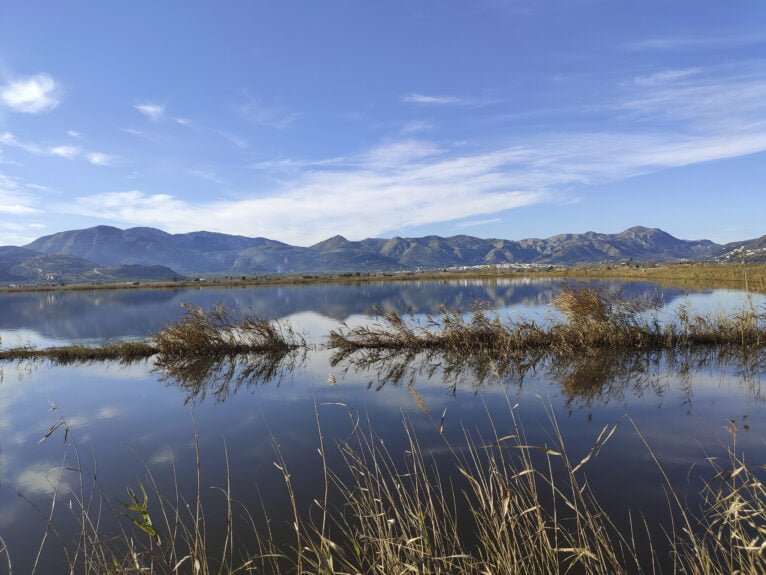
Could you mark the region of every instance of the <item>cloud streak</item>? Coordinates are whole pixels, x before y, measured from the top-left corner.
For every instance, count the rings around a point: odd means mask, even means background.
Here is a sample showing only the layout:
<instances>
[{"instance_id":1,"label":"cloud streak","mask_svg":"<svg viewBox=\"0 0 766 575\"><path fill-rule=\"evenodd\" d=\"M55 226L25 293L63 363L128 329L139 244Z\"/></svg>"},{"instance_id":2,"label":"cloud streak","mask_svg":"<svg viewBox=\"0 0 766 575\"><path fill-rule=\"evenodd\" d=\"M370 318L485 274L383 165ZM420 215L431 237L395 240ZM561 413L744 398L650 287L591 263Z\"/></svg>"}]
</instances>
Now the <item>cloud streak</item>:
<instances>
[{"instance_id":1,"label":"cloud streak","mask_svg":"<svg viewBox=\"0 0 766 575\"><path fill-rule=\"evenodd\" d=\"M291 126L302 116L301 112L291 110L283 106L275 104L268 105L246 93L246 101L235 108L243 116L256 124L281 130Z\"/></svg>"},{"instance_id":2,"label":"cloud streak","mask_svg":"<svg viewBox=\"0 0 766 575\"><path fill-rule=\"evenodd\" d=\"M54 157L70 160L83 159L94 165L101 166L113 165L119 159L113 155L100 152L87 151L77 146L67 144L54 146L48 146L36 143L19 140L13 133L8 132L0 133L0 145L22 150L32 155Z\"/></svg>"},{"instance_id":3,"label":"cloud streak","mask_svg":"<svg viewBox=\"0 0 766 575\"><path fill-rule=\"evenodd\" d=\"M134 104L135 109L151 121L156 122L160 120L165 115L165 107L166 106L148 102Z\"/></svg>"},{"instance_id":4,"label":"cloud streak","mask_svg":"<svg viewBox=\"0 0 766 575\"><path fill-rule=\"evenodd\" d=\"M455 105L462 104L465 102L460 98L455 96L437 95L430 95L418 93L411 93L402 97L402 102L426 105Z\"/></svg>"}]
</instances>

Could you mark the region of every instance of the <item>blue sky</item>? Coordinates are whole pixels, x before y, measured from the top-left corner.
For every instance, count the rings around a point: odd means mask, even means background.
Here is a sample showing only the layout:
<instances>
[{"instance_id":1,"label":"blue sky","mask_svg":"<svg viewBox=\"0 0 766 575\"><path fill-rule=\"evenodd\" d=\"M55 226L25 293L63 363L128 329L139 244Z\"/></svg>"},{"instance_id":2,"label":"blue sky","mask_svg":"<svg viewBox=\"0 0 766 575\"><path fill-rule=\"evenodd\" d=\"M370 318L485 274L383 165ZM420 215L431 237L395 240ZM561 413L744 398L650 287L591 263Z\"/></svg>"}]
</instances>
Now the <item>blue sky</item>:
<instances>
[{"instance_id":1,"label":"blue sky","mask_svg":"<svg viewBox=\"0 0 766 575\"><path fill-rule=\"evenodd\" d=\"M22 244L47 233L99 224L158 227L174 233L206 229L308 245L338 233L350 238L460 234L517 239L591 230L615 233L633 225L658 226L682 238L728 241L766 235L766 1L537 0L233 1L30 2L11 0L0 3L0 244Z\"/></svg>"}]
</instances>

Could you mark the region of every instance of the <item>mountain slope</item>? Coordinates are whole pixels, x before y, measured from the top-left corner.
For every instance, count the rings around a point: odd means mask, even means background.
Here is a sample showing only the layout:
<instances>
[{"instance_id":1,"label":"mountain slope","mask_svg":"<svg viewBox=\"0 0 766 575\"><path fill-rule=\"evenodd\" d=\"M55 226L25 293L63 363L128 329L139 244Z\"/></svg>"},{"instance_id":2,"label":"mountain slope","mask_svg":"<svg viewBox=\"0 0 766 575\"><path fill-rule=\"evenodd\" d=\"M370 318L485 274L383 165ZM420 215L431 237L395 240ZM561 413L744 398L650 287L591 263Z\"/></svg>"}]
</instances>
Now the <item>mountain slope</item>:
<instances>
[{"instance_id":1,"label":"mountain slope","mask_svg":"<svg viewBox=\"0 0 766 575\"><path fill-rule=\"evenodd\" d=\"M745 261L751 263L761 263L766 262L766 234L762 237L750 240L730 243L723 246L718 258L723 261L735 261L740 262Z\"/></svg>"},{"instance_id":2,"label":"mountain slope","mask_svg":"<svg viewBox=\"0 0 766 575\"><path fill-rule=\"evenodd\" d=\"M370 238L360 241L350 241L339 235L307 247L294 246L264 238L252 238L207 232L171 234L151 228L133 228L125 230L106 226L92 228L63 232L38 239L25 247L44 254L56 254L87 259L102 265L162 265L186 273L226 273L230 274L408 270L512 263L565 264L624 261L629 259L664 261L705 258L720 254L723 247L706 240L698 241L681 240L657 228L634 227L617 234L589 232L582 234L563 234L544 239L533 238L519 241L480 238L463 235L449 237L429 236L418 238Z\"/></svg>"},{"instance_id":3,"label":"mountain slope","mask_svg":"<svg viewBox=\"0 0 766 575\"><path fill-rule=\"evenodd\" d=\"M28 249L4 245L0 250L0 282L15 283L90 282L101 281L105 282L139 280L162 280L180 276L173 270L164 266L122 265L111 267L100 267L96 264L82 258L59 254L44 254Z\"/></svg>"}]
</instances>

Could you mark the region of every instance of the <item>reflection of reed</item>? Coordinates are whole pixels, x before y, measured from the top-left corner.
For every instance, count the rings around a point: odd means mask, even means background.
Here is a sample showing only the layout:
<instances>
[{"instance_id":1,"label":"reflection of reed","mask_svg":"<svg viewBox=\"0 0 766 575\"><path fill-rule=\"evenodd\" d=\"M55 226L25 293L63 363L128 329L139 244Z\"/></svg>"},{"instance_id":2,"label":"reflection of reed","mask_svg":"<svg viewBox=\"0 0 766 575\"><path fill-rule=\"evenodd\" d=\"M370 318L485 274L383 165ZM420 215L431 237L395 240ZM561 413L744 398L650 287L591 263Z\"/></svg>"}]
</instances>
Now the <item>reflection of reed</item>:
<instances>
[{"instance_id":1,"label":"reflection of reed","mask_svg":"<svg viewBox=\"0 0 766 575\"><path fill-rule=\"evenodd\" d=\"M650 393L661 397L668 389L667 378L671 376L680 380L681 387L691 397L694 375L704 370L728 371L744 385L749 396L758 400L765 400L760 383L766 372L766 355L756 350L732 346L716 348L695 348L675 351L627 352L604 351L579 355L554 356L542 353L520 353L493 357L489 355L428 350L419 352L409 350L383 349L339 350L332 358L332 365L358 376L370 377L370 385L378 389L386 385L412 385L419 379L440 380L454 393L459 385L466 385L476 389L499 384L521 387L526 376L533 373L540 373L559 386L570 402L585 405L623 400L629 392L638 396Z\"/></svg>"},{"instance_id":2,"label":"reflection of reed","mask_svg":"<svg viewBox=\"0 0 766 575\"><path fill-rule=\"evenodd\" d=\"M207 355L181 355L170 357L159 355L155 362L155 372L159 373L161 381L177 386L186 392L186 402L203 402L209 394L218 402L224 402L237 392L240 388L281 381L303 365L306 355L305 349L281 349L249 353L211 356Z\"/></svg>"}]
</instances>

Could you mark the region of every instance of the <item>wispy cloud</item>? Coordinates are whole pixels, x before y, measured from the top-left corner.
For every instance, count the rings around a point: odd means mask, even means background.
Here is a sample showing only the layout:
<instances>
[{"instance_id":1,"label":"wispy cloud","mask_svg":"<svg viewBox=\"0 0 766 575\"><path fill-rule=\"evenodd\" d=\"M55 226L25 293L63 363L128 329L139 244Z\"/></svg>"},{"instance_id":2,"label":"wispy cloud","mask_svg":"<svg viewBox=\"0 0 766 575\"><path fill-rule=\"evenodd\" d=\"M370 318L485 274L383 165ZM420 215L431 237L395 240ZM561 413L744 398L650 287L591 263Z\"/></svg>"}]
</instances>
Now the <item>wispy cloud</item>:
<instances>
[{"instance_id":1,"label":"wispy cloud","mask_svg":"<svg viewBox=\"0 0 766 575\"><path fill-rule=\"evenodd\" d=\"M196 169L188 171L190 175L200 178L219 185L220 186L229 186L229 184L218 176L214 171L207 169Z\"/></svg>"},{"instance_id":2,"label":"wispy cloud","mask_svg":"<svg viewBox=\"0 0 766 575\"><path fill-rule=\"evenodd\" d=\"M223 138L238 148L242 149L246 149L249 147L249 143L244 138L223 130L213 129L212 131L219 136Z\"/></svg>"},{"instance_id":3,"label":"wispy cloud","mask_svg":"<svg viewBox=\"0 0 766 575\"><path fill-rule=\"evenodd\" d=\"M407 134L412 134L425 132L430 131L434 128L433 122L426 120L416 120L406 123L402 128L402 133Z\"/></svg>"},{"instance_id":4,"label":"wispy cloud","mask_svg":"<svg viewBox=\"0 0 766 575\"><path fill-rule=\"evenodd\" d=\"M641 86L653 86L666 84L666 83L694 76L700 72L700 68L688 68L684 69L680 69L664 70L643 76L636 76L633 80L634 83Z\"/></svg>"},{"instance_id":5,"label":"wispy cloud","mask_svg":"<svg viewBox=\"0 0 766 575\"><path fill-rule=\"evenodd\" d=\"M738 32L723 35L699 36L672 36L648 38L626 44L625 48L631 51L681 50L687 50L703 48L718 48L735 47L766 43L766 33L760 32L745 33Z\"/></svg>"},{"instance_id":6,"label":"wispy cloud","mask_svg":"<svg viewBox=\"0 0 766 575\"><path fill-rule=\"evenodd\" d=\"M35 206L36 202L33 194L27 192L18 180L0 172L0 214L19 216L27 216L33 214L39 213L40 210Z\"/></svg>"},{"instance_id":7,"label":"wispy cloud","mask_svg":"<svg viewBox=\"0 0 766 575\"><path fill-rule=\"evenodd\" d=\"M0 103L17 112L33 114L38 114L52 110L59 104L61 89L53 78L47 74L38 74L32 76L17 78L0 87Z\"/></svg>"},{"instance_id":8,"label":"wispy cloud","mask_svg":"<svg viewBox=\"0 0 766 575\"><path fill-rule=\"evenodd\" d=\"M507 140L505 145L474 151L433 140L402 137L350 155L314 160L283 158L259 162L252 167L274 175L275 187L267 192L259 191L240 199L222 198L193 202L174 195L135 190L85 196L56 209L130 225L154 225L176 232L199 229L265 236L305 245L338 233L356 239L439 222L455 221L458 227L501 217L504 211L547 202L560 203L583 185L603 184L660 170L766 151L766 72L756 67L745 70L659 70L620 86L620 98L603 106L610 119L601 130L541 133Z\"/></svg>"},{"instance_id":9,"label":"wispy cloud","mask_svg":"<svg viewBox=\"0 0 766 575\"><path fill-rule=\"evenodd\" d=\"M465 103L465 100L455 96L439 95L430 95L418 93L411 93L402 97L402 101L409 103L429 105L452 105Z\"/></svg>"},{"instance_id":10,"label":"wispy cloud","mask_svg":"<svg viewBox=\"0 0 766 575\"><path fill-rule=\"evenodd\" d=\"M291 110L281 105L275 104L267 104L247 94L245 102L236 106L236 110L242 115L251 121L257 124L278 129L284 129L289 127L301 117L302 113L297 111Z\"/></svg>"},{"instance_id":11,"label":"wispy cloud","mask_svg":"<svg viewBox=\"0 0 766 575\"><path fill-rule=\"evenodd\" d=\"M102 166L111 165L117 161L117 156L112 155L101 152L96 152L84 150L78 146L69 145L69 144L49 146L33 142L29 142L20 140L13 134L9 132L4 132L0 134L0 145L19 149L31 154L39 156L46 156L62 158L69 160L84 159L92 164Z\"/></svg>"},{"instance_id":12,"label":"wispy cloud","mask_svg":"<svg viewBox=\"0 0 766 575\"><path fill-rule=\"evenodd\" d=\"M633 89L628 87L626 93L615 107L656 124L659 121L676 123L686 131L700 132L704 131L717 133L726 131L744 134L761 132L766 121L766 69L757 66L744 69L706 71L698 69L661 71L641 78Z\"/></svg>"},{"instance_id":13,"label":"wispy cloud","mask_svg":"<svg viewBox=\"0 0 766 575\"><path fill-rule=\"evenodd\" d=\"M488 218L484 219L478 219L465 221L457 223L455 227L462 228L473 227L485 225L500 222L502 218Z\"/></svg>"},{"instance_id":14,"label":"wispy cloud","mask_svg":"<svg viewBox=\"0 0 766 575\"><path fill-rule=\"evenodd\" d=\"M70 138L80 139L84 136L79 131L73 130L69 130L68 129L67 134Z\"/></svg>"},{"instance_id":15,"label":"wispy cloud","mask_svg":"<svg viewBox=\"0 0 766 575\"><path fill-rule=\"evenodd\" d=\"M40 236L40 230L45 229L45 225L36 222L28 223L19 223L20 218L16 217L20 214L10 214L15 220L11 222L0 220L0 246L11 245L25 245ZM25 220L29 217L29 213L21 214L25 216Z\"/></svg>"},{"instance_id":16,"label":"wispy cloud","mask_svg":"<svg viewBox=\"0 0 766 575\"><path fill-rule=\"evenodd\" d=\"M159 104L148 102L134 104L134 108L140 113L146 117L151 121L155 122L161 119L165 113L165 106Z\"/></svg>"}]
</instances>

